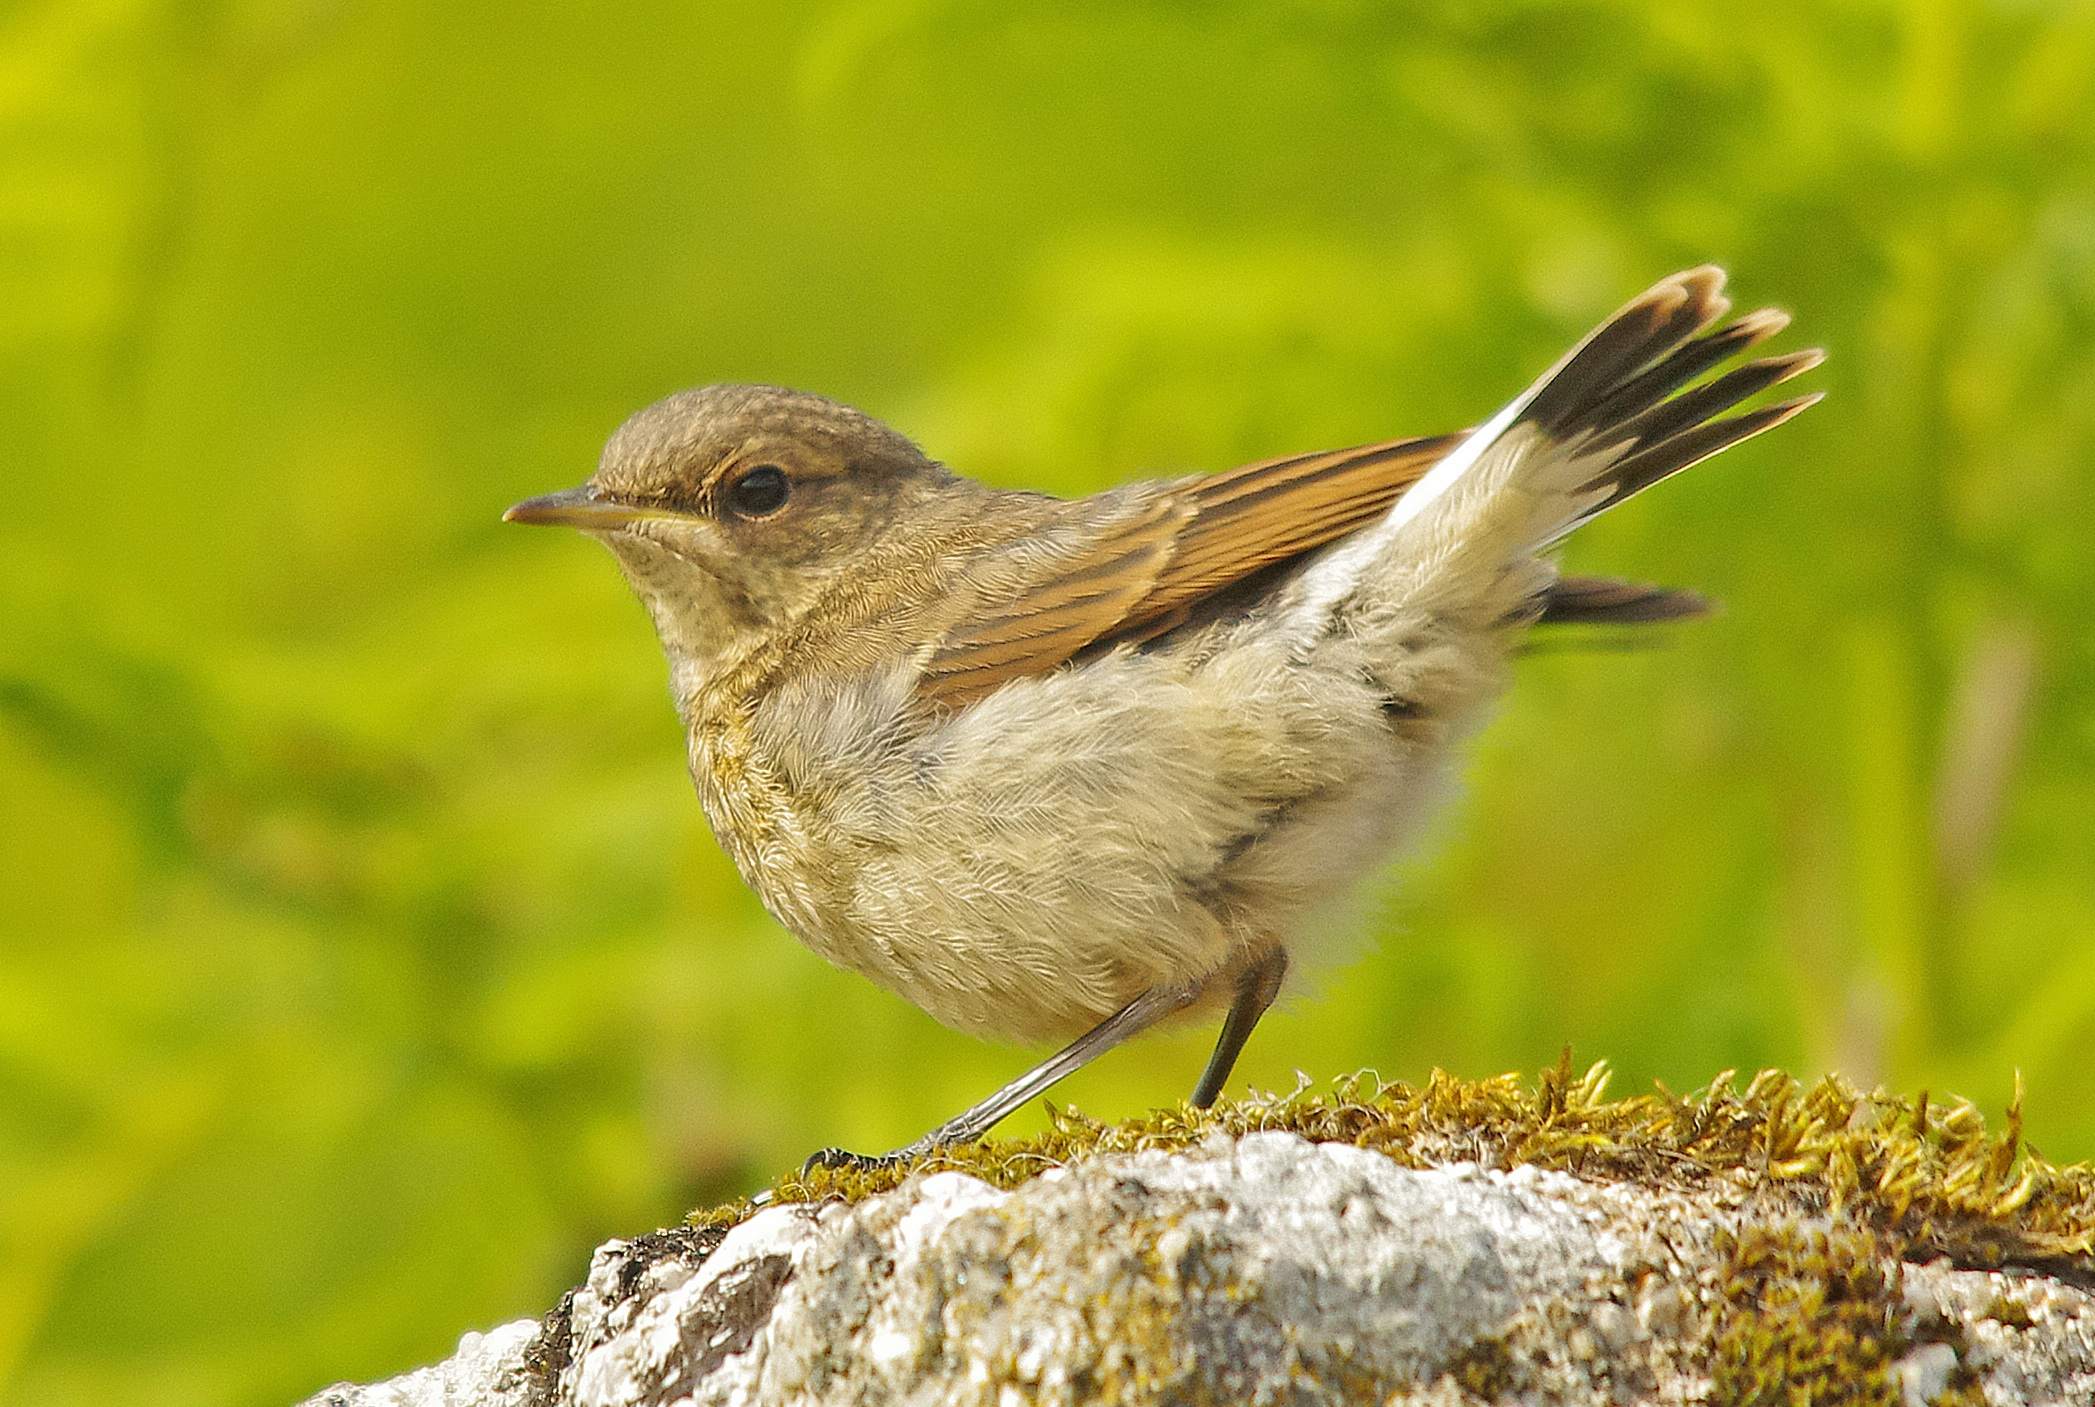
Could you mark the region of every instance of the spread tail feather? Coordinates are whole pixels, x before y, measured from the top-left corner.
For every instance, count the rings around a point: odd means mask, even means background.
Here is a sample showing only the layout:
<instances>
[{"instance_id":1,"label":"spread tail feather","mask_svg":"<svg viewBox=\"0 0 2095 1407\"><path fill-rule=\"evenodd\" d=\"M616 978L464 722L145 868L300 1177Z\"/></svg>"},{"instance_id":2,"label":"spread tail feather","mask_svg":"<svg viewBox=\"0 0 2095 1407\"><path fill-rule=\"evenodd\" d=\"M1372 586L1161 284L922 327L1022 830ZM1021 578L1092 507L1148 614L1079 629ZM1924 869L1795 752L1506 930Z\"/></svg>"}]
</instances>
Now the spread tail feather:
<instances>
[{"instance_id":1,"label":"spread tail feather","mask_svg":"<svg viewBox=\"0 0 2095 1407\"><path fill-rule=\"evenodd\" d=\"M1730 307L1722 292L1724 274L1714 266L1702 266L1662 280L1600 326L1509 406L1498 434L1487 425L1442 463L1469 458L1477 477L1521 488L1542 499L1541 534L1527 550L1545 548L1582 523L1653 484L1793 417L1820 398L1817 392L1727 416L1741 403L1820 364L1824 354L1815 349L1753 360L1703 382L1696 379L1787 327L1788 315L1766 308L1716 327ZM1447 487L1467 475L1458 470ZM1433 505L1420 502L1414 516Z\"/></svg>"},{"instance_id":2,"label":"spread tail feather","mask_svg":"<svg viewBox=\"0 0 2095 1407\"><path fill-rule=\"evenodd\" d=\"M1788 326L1786 314L1766 308L1727 322L1722 270L1707 265L1668 277L1625 305L1489 421L1466 436L1374 523L1312 568L1309 610L1329 609L1363 581L1401 565L1410 585L1392 587L1422 604L1498 620L1581 620L1625 623L1695 614L1700 598L1611 582L1562 582L1539 555L1582 523L1659 481L1789 419L1819 399L1816 393L1738 412L1741 403L1816 366L1824 357L1817 349L1760 358L1702 378Z\"/></svg>"},{"instance_id":3,"label":"spread tail feather","mask_svg":"<svg viewBox=\"0 0 2095 1407\"><path fill-rule=\"evenodd\" d=\"M1539 612L1532 607L1521 613L1541 624L1639 625L1663 623L1703 616L1712 609L1709 600L1696 592L1599 577L1565 576L1552 582L1540 603Z\"/></svg>"}]
</instances>

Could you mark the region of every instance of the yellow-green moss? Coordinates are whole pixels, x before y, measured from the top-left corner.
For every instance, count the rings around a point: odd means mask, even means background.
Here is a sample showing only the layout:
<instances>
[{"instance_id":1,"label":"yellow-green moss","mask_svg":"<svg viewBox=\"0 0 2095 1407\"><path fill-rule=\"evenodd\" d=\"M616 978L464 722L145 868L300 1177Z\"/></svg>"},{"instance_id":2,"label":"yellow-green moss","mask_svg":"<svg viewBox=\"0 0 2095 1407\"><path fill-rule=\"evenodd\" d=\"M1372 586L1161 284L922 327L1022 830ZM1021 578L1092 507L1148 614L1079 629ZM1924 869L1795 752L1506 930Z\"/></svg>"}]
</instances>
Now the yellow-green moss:
<instances>
[{"instance_id":1,"label":"yellow-green moss","mask_svg":"<svg viewBox=\"0 0 2095 1407\"><path fill-rule=\"evenodd\" d=\"M1454 1358L1445 1371L1447 1376L1473 1398L1485 1401L1496 1401L1510 1393L1518 1380L1518 1358L1503 1337L1484 1337L1476 1340Z\"/></svg>"},{"instance_id":2,"label":"yellow-green moss","mask_svg":"<svg viewBox=\"0 0 2095 1407\"><path fill-rule=\"evenodd\" d=\"M1909 1343L1903 1331L1896 1258L1888 1259L1877 1237L1861 1231L1784 1224L1772 1227L1750 1227L1724 1240L1726 1259L1713 1350L1711 1397L1719 1407L1790 1407L1802 1403L1844 1407L1897 1407L1902 1397L1890 1369Z\"/></svg>"},{"instance_id":3,"label":"yellow-green moss","mask_svg":"<svg viewBox=\"0 0 2095 1407\"><path fill-rule=\"evenodd\" d=\"M774 1187L779 1201L858 1199L890 1189L917 1171L955 1169L1007 1189L1078 1158L1140 1150L1185 1148L1216 1132L1276 1130L1373 1149L1414 1168L1467 1158L1497 1168L1531 1164L1597 1179L1682 1189L1730 1177L1806 1211L1829 1213L1877 1236L1905 1259L1946 1256L1965 1266L2021 1265L2083 1276L2095 1273L2095 1168L2052 1165L2022 1147L2019 1097L2007 1108L2005 1132L1995 1135L1969 1103L1860 1093L1835 1077L1807 1087L1780 1071L1763 1071L1740 1090L1731 1071L1685 1098L1667 1091L1610 1099L1604 1063L1577 1074L1566 1058L1530 1085L1515 1075L1468 1082L1437 1071L1420 1086L1355 1075L1332 1087L1197 1111L1179 1106L1110 1126L1057 1110L1050 1131L1031 1137L943 1149L892 1168L818 1168L787 1174ZM750 1214L747 1200L693 1214L697 1225L725 1227Z\"/></svg>"},{"instance_id":4,"label":"yellow-green moss","mask_svg":"<svg viewBox=\"0 0 2095 1407\"><path fill-rule=\"evenodd\" d=\"M1958 1351L1959 1365L1930 1407L1984 1407L1986 1397L1967 1360L1962 1330L1938 1323L1923 1326L1907 1311L1902 1290L1903 1265L1881 1234L1827 1224L1787 1223L1748 1227L1719 1239L1725 1258L1712 1330L1710 1400L1714 1407L1898 1407L1905 1399L1894 1365L1923 1341L1946 1340Z\"/></svg>"},{"instance_id":5,"label":"yellow-green moss","mask_svg":"<svg viewBox=\"0 0 2095 1407\"><path fill-rule=\"evenodd\" d=\"M2021 1330L2030 1328L2036 1322L2028 1303L2018 1296L2003 1292L1994 1296L1984 1312L1986 1318L2010 1328Z\"/></svg>"}]
</instances>

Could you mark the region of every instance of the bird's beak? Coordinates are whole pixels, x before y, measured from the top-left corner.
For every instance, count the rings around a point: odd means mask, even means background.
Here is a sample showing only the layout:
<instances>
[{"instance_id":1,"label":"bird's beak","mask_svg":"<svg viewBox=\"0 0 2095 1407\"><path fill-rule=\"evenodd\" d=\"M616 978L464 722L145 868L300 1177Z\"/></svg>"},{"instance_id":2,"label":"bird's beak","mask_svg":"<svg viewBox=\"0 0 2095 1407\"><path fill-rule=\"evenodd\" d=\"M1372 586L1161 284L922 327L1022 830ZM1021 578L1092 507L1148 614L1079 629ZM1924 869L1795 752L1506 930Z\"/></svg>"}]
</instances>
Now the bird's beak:
<instances>
[{"instance_id":1,"label":"bird's beak","mask_svg":"<svg viewBox=\"0 0 2095 1407\"><path fill-rule=\"evenodd\" d=\"M532 525L558 525L596 531L614 530L645 518L661 516L661 510L622 503L601 495L592 486L584 486L531 498L511 506L503 513L503 521Z\"/></svg>"}]
</instances>

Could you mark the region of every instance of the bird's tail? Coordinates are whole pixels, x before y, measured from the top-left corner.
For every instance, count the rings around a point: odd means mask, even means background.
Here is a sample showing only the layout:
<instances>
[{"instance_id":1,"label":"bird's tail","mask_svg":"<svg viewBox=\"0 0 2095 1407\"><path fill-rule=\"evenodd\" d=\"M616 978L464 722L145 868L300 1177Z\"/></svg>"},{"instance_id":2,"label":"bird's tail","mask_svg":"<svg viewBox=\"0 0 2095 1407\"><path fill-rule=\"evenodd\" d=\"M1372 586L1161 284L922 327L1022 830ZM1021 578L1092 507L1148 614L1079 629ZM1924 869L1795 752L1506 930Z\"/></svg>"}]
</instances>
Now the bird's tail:
<instances>
[{"instance_id":1,"label":"bird's tail","mask_svg":"<svg viewBox=\"0 0 2095 1407\"><path fill-rule=\"evenodd\" d=\"M1334 601L1379 576L1404 606L1454 611L1482 624L1477 612L1499 611L1502 619L1653 619L1693 613L1697 597L1601 580L1561 580L1541 555L1573 528L1660 480L1787 420L1818 399L1816 393L1730 414L1744 401L1815 366L1823 359L1817 349L1757 359L1712 376L1706 375L1787 326L1786 314L1766 308L1724 323L1723 271L1706 265L1664 279L1602 324L1492 419L1465 437L1375 523L1318 565L1323 595Z\"/></svg>"}]
</instances>

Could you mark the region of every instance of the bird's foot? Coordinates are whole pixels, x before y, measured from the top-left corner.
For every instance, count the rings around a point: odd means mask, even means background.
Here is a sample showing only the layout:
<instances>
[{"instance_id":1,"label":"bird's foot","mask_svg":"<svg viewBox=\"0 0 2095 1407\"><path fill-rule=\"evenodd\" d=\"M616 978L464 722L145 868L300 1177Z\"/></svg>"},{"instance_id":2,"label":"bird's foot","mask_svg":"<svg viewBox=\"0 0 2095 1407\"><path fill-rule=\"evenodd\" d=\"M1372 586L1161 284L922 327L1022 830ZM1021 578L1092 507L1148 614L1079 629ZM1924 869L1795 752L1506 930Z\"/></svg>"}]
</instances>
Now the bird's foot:
<instances>
[{"instance_id":1,"label":"bird's foot","mask_svg":"<svg viewBox=\"0 0 2095 1407\"><path fill-rule=\"evenodd\" d=\"M845 1169L862 1172L871 1172L898 1167L918 1157L941 1147L950 1146L951 1140L927 1138L884 1154L864 1154L831 1147L817 1150L804 1161L801 1171L804 1176L818 1169ZM777 1193L768 1189L754 1195L750 1200L751 1207L760 1209L775 1203Z\"/></svg>"},{"instance_id":2,"label":"bird's foot","mask_svg":"<svg viewBox=\"0 0 2095 1407\"><path fill-rule=\"evenodd\" d=\"M822 1168L870 1172L899 1165L922 1150L913 1145L884 1154L862 1154L838 1148L823 1148L810 1155L803 1165L803 1175Z\"/></svg>"},{"instance_id":3,"label":"bird's foot","mask_svg":"<svg viewBox=\"0 0 2095 1407\"><path fill-rule=\"evenodd\" d=\"M804 1161L801 1171L804 1176L818 1169L847 1169L866 1172L897 1166L925 1149L916 1144L884 1154L863 1154L837 1148L818 1149ZM750 1197L750 1205L757 1210L775 1204L777 1197L776 1189L766 1189Z\"/></svg>"}]
</instances>

